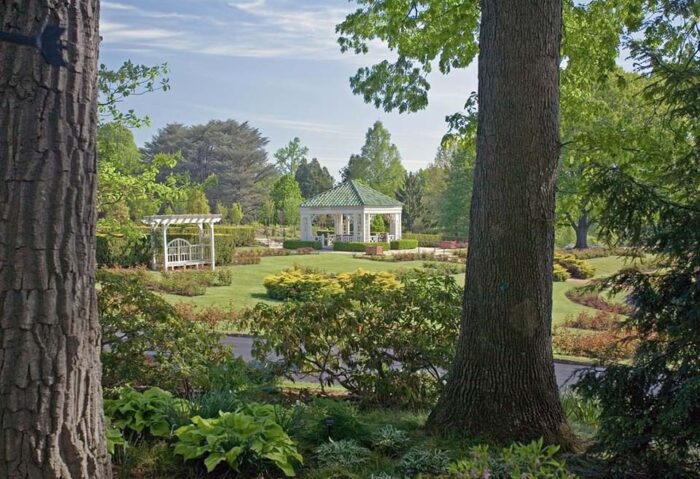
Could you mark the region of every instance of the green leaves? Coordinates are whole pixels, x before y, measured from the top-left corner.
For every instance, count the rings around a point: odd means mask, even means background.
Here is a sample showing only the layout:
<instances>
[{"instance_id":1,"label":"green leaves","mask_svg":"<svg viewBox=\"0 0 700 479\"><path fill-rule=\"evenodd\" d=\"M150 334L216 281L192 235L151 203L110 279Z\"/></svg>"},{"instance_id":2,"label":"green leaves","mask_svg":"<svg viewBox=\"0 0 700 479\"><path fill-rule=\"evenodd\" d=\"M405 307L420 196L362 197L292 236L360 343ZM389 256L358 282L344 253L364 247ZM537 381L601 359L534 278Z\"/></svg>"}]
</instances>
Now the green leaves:
<instances>
[{"instance_id":1,"label":"green leaves","mask_svg":"<svg viewBox=\"0 0 700 479\"><path fill-rule=\"evenodd\" d=\"M188 411L190 406L186 400L175 398L168 392L156 387L149 388L143 394L129 387L120 390L117 399L104 399L105 415L111 419L113 426L121 431L127 429L139 434L147 433L155 437L168 437L171 433L171 425L168 419L168 410Z\"/></svg>"},{"instance_id":2,"label":"green leaves","mask_svg":"<svg viewBox=\"0 0 700 479\"><path fill-rule=\"evenodd\" d=\"M294 465L303 463L303 458L298 452L294 443L275 420L274 406L251 403L235 413L220 413L218 418L206 419L196 416L192 418L192 424L178 428L175 432L177 439L174 452L187 460L202 459L208 472L212 472L223 461L232 469L237 472L250 467L259 473L265 471L271 465L282 471L286 476L295 476Z\"/></svg>"},{"instance_id":3,"label":"green leaves","mask_svg":"<svg viewBox=\"0 0 700 479\"><path fill-rule=\"evenodd\" d=\"M136 128L150 124L150 119L146 117L138 117L134 110L122 111L118 108L118 104L128 97L160 90L165 91L170 90L169 79L164 76L170 72L167 63L150 67L145 65L137 65L127 60L118 70L109 70L104 63L100 65L98 76L98 88L100 95L100 100L98 104L98 111L106 121L118 123L131 128Z\"/></svg>"}]
</instances>

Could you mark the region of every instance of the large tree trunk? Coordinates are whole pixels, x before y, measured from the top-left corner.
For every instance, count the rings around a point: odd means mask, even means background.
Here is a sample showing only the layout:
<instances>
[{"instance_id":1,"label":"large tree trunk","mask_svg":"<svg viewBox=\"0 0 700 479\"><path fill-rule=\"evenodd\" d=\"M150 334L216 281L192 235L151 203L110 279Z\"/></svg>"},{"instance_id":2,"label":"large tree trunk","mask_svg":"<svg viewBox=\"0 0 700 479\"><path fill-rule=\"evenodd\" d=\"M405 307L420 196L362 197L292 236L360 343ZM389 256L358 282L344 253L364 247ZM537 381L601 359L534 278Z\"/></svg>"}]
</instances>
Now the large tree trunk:
<instances>
[{"instance_id":1,"label":"large tree trunk","mask_svg":"<svg viewBox=\"0 0 700 479\"><path fill-rule=\"evenodd\" d=\"M483 0L480 34L477 154L471 212L468 263L463 317L456 355L445 390L428 421L428 427L437 431L458 430L497 441L528 440L541 437L547 442L570 447L572 438L560 403L554 372L551 341L552 285L552 263L554 238L554 186L559 148L559 51L562 22L562 0Z\"/></svg>"},{"instance_id":2,"label":"large tree trunk","mask_svg":"<svg viewBox=\"0 0 700 479\"><path fill-rule=\"evenodd\" d=\"M110 478L110 462L105 446L101 389L100 332L96 307L95 284L96 90L99 1L95 0L54 1L50 0L0 0L0 30L36 35L45 19L66 28L62 38L68 67L47 66L37 49L0 42L0 429L0 478Z\"/></svg>"},{"instance_id":3,"label":"large tree trunk","mask_svg":"<svg viewBox=\"0 0 700 479\"><path fill-rule=\"evenodd\" d=\"M588 231L591 223L588 216L588 212L584 211L579 218L577 223L571 225L574 227L576 234L576 238L575 249L587 249L588 247L587 239L588 235Z\"/></svg>"}]
</instances>

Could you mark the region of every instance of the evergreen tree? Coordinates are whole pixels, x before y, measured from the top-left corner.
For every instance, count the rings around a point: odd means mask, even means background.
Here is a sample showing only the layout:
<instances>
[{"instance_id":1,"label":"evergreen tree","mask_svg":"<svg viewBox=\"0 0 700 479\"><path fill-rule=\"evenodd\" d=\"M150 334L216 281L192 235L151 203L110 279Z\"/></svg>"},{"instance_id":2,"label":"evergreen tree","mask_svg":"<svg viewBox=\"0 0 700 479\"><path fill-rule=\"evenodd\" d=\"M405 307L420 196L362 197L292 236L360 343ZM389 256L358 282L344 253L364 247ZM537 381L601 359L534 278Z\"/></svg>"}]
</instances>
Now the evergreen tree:
<instances>
[{"instance_id":1,"label":"evergreen tree","mask_svg":"<svg viewBox=\"0 0 700 479\"><path fill-rule=\"evenodd\" d=\"M303 196L306 199L310 198L332 188L334 181L327 168L321 166L317 159L314 158L309 162L302 160L296 173L295 178L299 185Z\"/></svg>"},{"instance_id":2,"label":"evergreen tree","mask_svg":"<svg viewBox=\"0 0 700 479\"><path fill-rule=\"evenodd\" d=\"M389 196L393 197L402 184L406 175L406 171L401 163L401 157L397 147L391 142L391 135L379 120L366 133L365 143L359 155L352 155L347 166L341 172L343 180L361 180L371 187Z\"/></svg>"},{"instance_id":3,"label":"evergreen tree","mask_svg":"<svg viewBox=\"0 0 700 479\"><path fill-rule=\"evenodd\" d=\"M270 178L276 174L274 166L268 162L265 147L267 141L258 130L249 126L247 122L239 123L233 120L220 121L214 120L204 125L185 126L178 124L170 124L160 130L150 142L146 144L145 151L148 157L152 158L158 153L174 153L179 151L183 158L171 171L177 173L187 173L194 183L201 183L214 174L218 182L206 190L210 206L220 202L225 204L240 203L244 211L254 216L267 195Z\"/></svg>"}]
</instances>

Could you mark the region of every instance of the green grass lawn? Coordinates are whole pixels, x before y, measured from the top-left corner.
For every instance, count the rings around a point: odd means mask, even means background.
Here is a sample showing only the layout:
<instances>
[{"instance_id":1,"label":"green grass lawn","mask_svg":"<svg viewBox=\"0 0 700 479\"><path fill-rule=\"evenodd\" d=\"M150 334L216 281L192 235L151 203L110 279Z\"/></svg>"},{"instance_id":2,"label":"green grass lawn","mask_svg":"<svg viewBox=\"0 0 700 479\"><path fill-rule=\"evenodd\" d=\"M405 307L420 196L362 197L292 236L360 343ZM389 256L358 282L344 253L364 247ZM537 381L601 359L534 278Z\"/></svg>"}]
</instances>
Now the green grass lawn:
<instances>
[{"instance_id":1,"label":"green grass lawn","mask_svg":"<svg viewBox=\"0 0 700 479\"><path fill-rule=\"evenodd\" d=\"M207 288L206 294L202 296L188 297L166 294L164 296L166 300L172 303L186 301L198 306L207 306L212 305L222 307L232 306L237 309L253 306L259 302L276 302L266 297L266 291L263 285L263 281L266 276L278 273L283 270L294 266L311 267L332 273L351 272L360 268L369 271L394 271L422 267L423 261L390 263L359 259L355 259L351 255L332 253L323 253L316 255L309 255L270 257L263 257L259 265L246 265L231 267L234 274L231 286Z\"/></svg>"},{"instance_id":2,"label":"green grass lawn","mask_svg":"<svg viewBox=\"0 0 700 479\"><path fill-rule=\"evenodd\" d=\"M222 307L232 306L237 309L252 306L259 302L275 303L267 298L263 282L265 277L296 265L317 268L324 271L336 273L355 271L359 268L369 271L393 271L422 267L422 261L394 263L388 263L354 258L349 254L324 253L316 255L284 256L280 257L263 257L260 264L230 267L234 273L232 286L208 288L206 294L202 296L188 297L166 294L165 299L172 303L186 301L198 306L207 306L212 305ZM572 302L564 295L567 291L584 283L579 280L570 280L565 282L554 282L553 287L553 325L560 324L568 317L577 315L581 311L595 312L595 310ZM596 267L596 278L607 276L630 264L630 259L622 257L606 257L587 260ZM464 273L456 276L459 283L464 283Z\"/></svg>"}]
</instances>

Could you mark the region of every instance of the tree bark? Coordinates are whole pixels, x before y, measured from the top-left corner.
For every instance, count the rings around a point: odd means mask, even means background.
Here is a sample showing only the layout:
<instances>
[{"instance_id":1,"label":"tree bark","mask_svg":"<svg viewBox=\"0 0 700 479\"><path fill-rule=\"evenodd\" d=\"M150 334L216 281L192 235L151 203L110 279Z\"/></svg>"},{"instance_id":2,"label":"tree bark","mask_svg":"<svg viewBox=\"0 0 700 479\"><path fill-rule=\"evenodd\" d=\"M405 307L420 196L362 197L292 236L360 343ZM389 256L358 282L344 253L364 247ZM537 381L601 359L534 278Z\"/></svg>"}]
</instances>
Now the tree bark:
<instances>
[{"instance_id":1,"label":"tree bark","mask_svg":"<svg viewBox=\"0 0 700 479\"><path fill-rule=\"evenodd\" d=\"M0 478L111 478L110 460L105 447L101 384L100 333L96 307L95 276L96 98L99 1L95 0L56 1L52 0L0 0L0 29L35 35L46 20L66 28L62 38L67 68L48 66L35 48L0 43L0 429Z\"/></svg>"},{"instance_id":2,"label":"tree bark","mask_svg":"<svg viewBox=\"0 0 700 479\"><path fill-rule=\"evenodd\" d=\"M588 231L591 223L588 216L588 212L584 211L579 218L577 223L571 225L574 227L576 234L576 242L574 248L577 249L587 249L588 247L587 239L588 235Z\"/></svg>"},{"instance_id":3,"label":"tree bark","mask_svg":"<svg viewBox=\"0 0 700 479\"><path fill-rule=\"evenodd\" d=\"M571 448L573 439L560 403L554 371L551 343L552 283L555 196L554 188L559 150L559 52L562 23L562 0L481 0L477 152L469 234L469 251L462 324L455 357L444 392L428 420L428 427L436 431L458 431L500 442L541 438Z\"/></svg>"}]
</instances>

